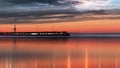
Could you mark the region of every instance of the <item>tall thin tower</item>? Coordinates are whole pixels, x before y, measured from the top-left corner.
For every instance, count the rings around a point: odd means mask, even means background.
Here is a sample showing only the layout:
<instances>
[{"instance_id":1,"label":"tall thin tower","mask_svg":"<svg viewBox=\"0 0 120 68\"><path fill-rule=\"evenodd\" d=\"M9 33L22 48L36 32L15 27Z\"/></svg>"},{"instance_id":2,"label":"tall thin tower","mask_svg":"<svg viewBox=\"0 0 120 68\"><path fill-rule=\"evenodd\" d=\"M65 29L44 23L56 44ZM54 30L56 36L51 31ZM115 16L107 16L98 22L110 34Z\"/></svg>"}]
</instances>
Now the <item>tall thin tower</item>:
<instances>
[{"instance_id":1,"label":"tall thin tower","mask_svg":"<svg viewBox=\"0 0 120 68\"><path fill-rule=\"evenodd\" d=\"M16 25L17 19L15 17L14 29L14 33L16 33Z\"/></svg>"}]
</instances>

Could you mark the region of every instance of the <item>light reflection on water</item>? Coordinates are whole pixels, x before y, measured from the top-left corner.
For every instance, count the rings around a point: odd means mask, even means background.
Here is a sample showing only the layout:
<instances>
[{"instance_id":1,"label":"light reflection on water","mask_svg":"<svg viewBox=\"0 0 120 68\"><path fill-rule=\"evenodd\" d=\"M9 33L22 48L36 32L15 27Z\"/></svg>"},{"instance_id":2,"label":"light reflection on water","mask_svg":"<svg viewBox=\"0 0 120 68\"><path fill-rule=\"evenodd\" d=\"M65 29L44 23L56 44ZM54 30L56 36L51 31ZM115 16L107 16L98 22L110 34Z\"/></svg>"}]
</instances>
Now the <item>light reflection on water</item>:
<instances>
[{"instance_id":1,"label":"light reflection on water","mask_svg":"<svg viewBox=\"0 0 120 68\"><path fill-rule=\"evenodd\" d=\"M69 39L32 39L0 39L0 68L119 68L120 66L120 39L118 38L80 38L82 39L75 38Z\"/></svg>"}]
</instances>

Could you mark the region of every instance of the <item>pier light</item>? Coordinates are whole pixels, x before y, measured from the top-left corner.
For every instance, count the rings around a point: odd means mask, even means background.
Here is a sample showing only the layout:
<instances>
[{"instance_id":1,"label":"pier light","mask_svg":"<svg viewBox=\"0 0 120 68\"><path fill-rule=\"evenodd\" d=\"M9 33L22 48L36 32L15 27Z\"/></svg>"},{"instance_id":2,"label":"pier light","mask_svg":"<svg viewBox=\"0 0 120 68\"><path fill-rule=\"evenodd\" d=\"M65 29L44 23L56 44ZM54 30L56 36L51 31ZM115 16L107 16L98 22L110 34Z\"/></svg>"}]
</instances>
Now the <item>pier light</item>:
<instances>
[{"instance_id":1,"label":"pier light","mask_svg":"<svg viewBox=\"0 0 120 68\"><path fill-rule=\"evenodd\" d=\"M52 35L52 33L48 33L48 35Z\"/></svg>"},{"instance_id":2,"label":"pier light","mask_svg":"<svg viewBox=\"0 0 120 68\"><path fill-rule=\"evenodd\" d=\"M38 33L31 33L31 35L38 35Z\"/></svg>"},{"instance_id":3,"label":"pier light","mask_svg":"<svg viewBox=\"0 0 120 68\"><path fill-rule=\"evenodd\" d=\"M61 32L60 34L62 35L64 33Z\"/></svg>"},{"instance_id":4,"label":"pier light","mask_svg":"<svg viewBox=\"0 0 120 68\"><path fill-rule=\"evenodd\" d=\"M19 35L19 33L15 33L15 35Z\"/></svg>"},{"instance_id":5,"label":"pier light","mask_svg":"<svg viewBox=\"0 0 120 68\"><path fill-rule=\"evenodd\" d=\"M26 32L25 35L28 35Z\"/></svg>"},{"instance_id":6,"label":"pier light","mask_svg":"<svg viewBox=\"0 0 120 68\"><path fill-rule=\"evenodd\" d=\"M44 33L41 34L44 35Z\"/></svg>"},{"instance_id":7,"label":"pier light","mask_svg":"<svg viewBox=\"0 0 120 68\"><path fill-rule=\"evenodd\" d=\"M22 35L22 33L19 34Z\"/></svg>"},{"instance_id":8,"label":"pier light","mask_svg":"<svg viewBox=\"0 0 120 68\"><path fill-rule=\"evenodd\" d=\"M48 33L45 33L45 35L48 35Z\"/></svg>"}]
</instances>

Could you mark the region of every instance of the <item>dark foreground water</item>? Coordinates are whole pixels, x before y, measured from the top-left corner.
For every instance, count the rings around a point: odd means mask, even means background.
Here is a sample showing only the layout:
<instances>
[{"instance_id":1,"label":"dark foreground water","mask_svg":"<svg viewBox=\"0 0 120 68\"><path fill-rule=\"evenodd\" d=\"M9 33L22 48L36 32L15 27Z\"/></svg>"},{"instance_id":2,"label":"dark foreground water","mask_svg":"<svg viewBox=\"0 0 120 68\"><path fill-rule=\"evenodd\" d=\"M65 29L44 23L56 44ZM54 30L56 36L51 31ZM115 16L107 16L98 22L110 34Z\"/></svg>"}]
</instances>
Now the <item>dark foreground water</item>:
<instances>
[{"instance_id":1,"label":"dark foreground water","mask_svg":"<svg viewBox=\"0 0 120 68\"><path fill-rule=\"evenodd\" d=\"M27 39L23 38L25 39L0 39L0 68L120 68L120 38L78 38L60 39Z\"/></svg>"}]
</instances>

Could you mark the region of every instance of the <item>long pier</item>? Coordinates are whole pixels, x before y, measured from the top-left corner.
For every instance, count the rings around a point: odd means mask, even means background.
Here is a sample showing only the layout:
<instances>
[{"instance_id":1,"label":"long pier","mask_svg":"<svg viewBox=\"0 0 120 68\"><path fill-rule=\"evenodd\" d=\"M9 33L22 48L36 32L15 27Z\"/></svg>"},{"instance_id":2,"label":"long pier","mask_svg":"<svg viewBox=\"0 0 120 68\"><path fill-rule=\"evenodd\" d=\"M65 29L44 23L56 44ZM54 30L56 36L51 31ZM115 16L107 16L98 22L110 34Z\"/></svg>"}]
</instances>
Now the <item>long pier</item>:
<instances>
[{"instance_id":1,"label":"long pier","mask_svg":"<svg viewBox=\"0 0 120 68\"><path fill-rule=\"evenodd\" d=\"M70 37L70 34L66 32L0 32L0 38L65 38Z\"/></svg>"},{"instance_id":2,"label":"long pier","mask_svg":"<svg viewBox=\"0 0 120 68\"><path fill-rule=\"evenodd\" d=\"M120 33L74 33L60 32L0 32L0 38L120 38Z\"/></svg>"}]
</instances>

